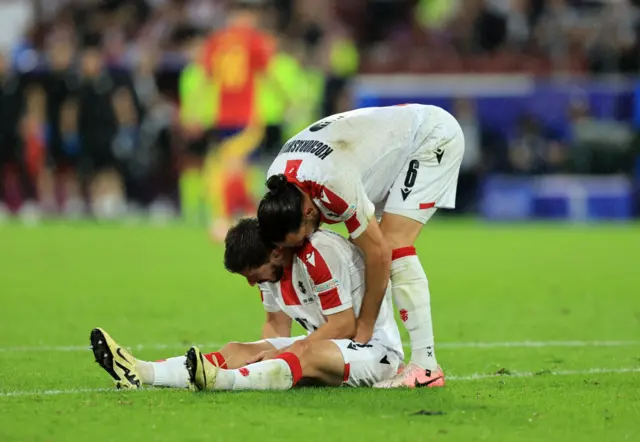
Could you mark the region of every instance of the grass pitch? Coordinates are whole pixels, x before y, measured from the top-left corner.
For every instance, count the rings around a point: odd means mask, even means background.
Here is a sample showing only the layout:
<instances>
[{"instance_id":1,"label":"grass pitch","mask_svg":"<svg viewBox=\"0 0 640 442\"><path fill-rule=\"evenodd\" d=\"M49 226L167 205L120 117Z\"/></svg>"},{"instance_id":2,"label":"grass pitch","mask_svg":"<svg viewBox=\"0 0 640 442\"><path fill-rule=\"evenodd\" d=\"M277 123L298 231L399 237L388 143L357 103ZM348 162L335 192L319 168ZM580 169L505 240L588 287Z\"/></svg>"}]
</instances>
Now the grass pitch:
<instances>
[{"instance_id":1,"label":"grass pitch","mask_svg":"<svg viewBox=\"0 0 640 442\"><path fill-rule=\"evenodd\" d=\"M132 348L135 356L151 360L181 354L194 342L211 351L229 340L256 340L263 316L257 290L222 269L222 249L211 245L203 232L194 228L79 224L54 224L31 228L11 224L0 226L0 441L136 440L273 441L409 441L640 440L640 228L636 226L577 227L545 225L509 226L437 219L429 223L417 247L430 280L438 357L448 377L448 387L439 390L379 391L360 389L305 389L288 392L203 394L157 389L129 392L112 391L110 378L94 362L87 345L90 329L101 325L120 342Z\"/></svg>"}]
</instances>

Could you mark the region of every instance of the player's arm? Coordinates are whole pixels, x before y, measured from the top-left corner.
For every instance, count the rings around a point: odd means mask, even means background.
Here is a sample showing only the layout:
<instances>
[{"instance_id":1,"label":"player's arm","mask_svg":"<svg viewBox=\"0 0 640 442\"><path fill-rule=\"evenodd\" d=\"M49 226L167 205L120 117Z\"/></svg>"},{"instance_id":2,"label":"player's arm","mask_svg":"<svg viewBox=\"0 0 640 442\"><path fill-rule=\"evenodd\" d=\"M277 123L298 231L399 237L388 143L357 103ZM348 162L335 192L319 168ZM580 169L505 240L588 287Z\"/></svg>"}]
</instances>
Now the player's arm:
<instances>
[{"instance_id":1,"label":"player's arm","mask_svg":"<svg viewBox=\"0 0 640 442\"><path fill-rule=\"evenodd\" d=\"M363 251L365 262L365 273L366 289L361 308L357 326L357 331L354 341L362 343L366 343L372 338L374 328L390 277L391 251L382 233L377 221L374 217L360 236L353 238L353 242Z\"/></svg>"},{"instance_id":2,"label":"player's arm","mask_svg":"<svg viewBox=\"0 0 640 442\"><path fill-rule=\"evenodd\" d=\"M332 191L325 187L325 207L331 215L325 214L329 218L333 215L335 220L344 222L352 240L364 252L366 290L358 320L355 341L363 343L368 342L372 336L374 327L390 276L391 251L376 220L374 207L368 198L361 182L357 180L353 182L334 181L330 184Z\"/></svg>"},{"instance_id":3,"label":"player's arm","mask_svg":"<svg viewBox=\"0 0 640 442\"><path fill-rule=\"evenodd\" d=\"M275 312L266 312L266 319L263 327L261 339L275 338L280 337L291 337L292 319L287 314L281 311Z\"/></svg>"},{"instance_id":4,"label":"player's arm","mask_svg":"<svg viewBox=\"0 0 640 442\"><path fill-rule=\"evenodd\" d=\"M311 333L306 339L310 341L326 339L353 339L356 333L356 318L352 308L348 308L348 309L335 313L326 317L327 322Z\"/></svg>"},{"instance_id":5,"label":"player's arm","mask_svg":"<svg viewBox=\"0 0 640 442\"><path fill-rule=\"evenodd\" d=\"M291 333L292 321L290 317L283 312L277 302L275 297L270 288L267 284L259 284L260 293L263 306L266 313L265 322L263 326L261 339L280 337L290 337Z\"/></svg>"},{"instance_id":6,"label":"player's arm","mask_svg":"<svg viewBox=\"0 0 640 442\"><path fill-rule=\"evenodd\" d=\"M352 306L351 281L347 259L340 251L332 248L330 243L322 243L314 244L313 238L299 254L306 266L307 271L312 283L313 293L317 299L326 322L310 334L306 339L312 340L329 339L352 339L356 333L356 317Z\"/></svg>"}]
</instances>

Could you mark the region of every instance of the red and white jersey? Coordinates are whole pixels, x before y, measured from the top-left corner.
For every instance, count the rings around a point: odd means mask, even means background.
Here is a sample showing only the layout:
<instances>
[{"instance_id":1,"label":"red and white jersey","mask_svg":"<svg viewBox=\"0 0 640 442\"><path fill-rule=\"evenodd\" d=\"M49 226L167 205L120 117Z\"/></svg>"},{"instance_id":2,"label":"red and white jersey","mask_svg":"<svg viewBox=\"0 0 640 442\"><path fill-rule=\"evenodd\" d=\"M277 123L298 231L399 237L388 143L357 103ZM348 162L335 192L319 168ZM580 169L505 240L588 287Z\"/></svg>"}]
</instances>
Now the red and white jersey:
<instances>
[{"instance_id":1,"label":"red and white jersey","mask_svg":"<svg viewBox=\"0 0 640 442\"><path fill-rule=\"evenodd\" d=\"M328 230L319 230L312 235L294 256L292 266L286 270L283 279L276 283L259 283L264 309L269 312L282 311L311 333L325 323L326 317L353 307L356 317L359 313L365 290L365 266L362 252L342 236ZM403 350L398 328L394 317L390 289L388 289L374 328L373 339L402 356Z\"/></svg>"},{"instance_id":2,"label":"red and white jersey","mask_svg":"<svg viewBox=\"0 0 640 442\"><path fill-rule=\"evenodd\" d=\"M308 127L296 135L285 144L269 169L268 175L285 174L288 180L296 184L309 194L319 208L326 223L345 222L352 238L356 238L366 229L369 220L374 214L375 206L384 203L391 189L407 160L424 142L430 130L425 123L433 106L410 105L359 109L328 117Z\"/></svg>"}]
</instances>

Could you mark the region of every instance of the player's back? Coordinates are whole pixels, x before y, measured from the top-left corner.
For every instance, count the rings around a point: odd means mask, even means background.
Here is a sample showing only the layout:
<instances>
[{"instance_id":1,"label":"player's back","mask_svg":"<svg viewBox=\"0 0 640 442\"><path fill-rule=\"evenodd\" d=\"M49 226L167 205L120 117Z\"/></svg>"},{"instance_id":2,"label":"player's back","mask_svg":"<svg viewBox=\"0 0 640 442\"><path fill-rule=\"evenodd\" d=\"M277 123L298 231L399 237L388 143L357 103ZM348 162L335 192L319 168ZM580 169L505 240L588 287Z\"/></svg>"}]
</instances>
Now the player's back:
<instances>
[{"instance_id":1,"label":"player's back","mask_svg":"<svg viewBox=\"0 0 640 442\"><path fill-rule=\"evenodd\" d=\"M420 129L424 122L424 113L427 106L413 104L402 106L376 107L359 109L328 117L306 128L287 142L269 170L269 176L283 172L289 160L303 160L299 170L315 182L321 184L327 179L327 175L353 176L359 174L370 200L375 203L383 201L406 160L422 141L419 137Z\"/></svg>"}]
</instances>

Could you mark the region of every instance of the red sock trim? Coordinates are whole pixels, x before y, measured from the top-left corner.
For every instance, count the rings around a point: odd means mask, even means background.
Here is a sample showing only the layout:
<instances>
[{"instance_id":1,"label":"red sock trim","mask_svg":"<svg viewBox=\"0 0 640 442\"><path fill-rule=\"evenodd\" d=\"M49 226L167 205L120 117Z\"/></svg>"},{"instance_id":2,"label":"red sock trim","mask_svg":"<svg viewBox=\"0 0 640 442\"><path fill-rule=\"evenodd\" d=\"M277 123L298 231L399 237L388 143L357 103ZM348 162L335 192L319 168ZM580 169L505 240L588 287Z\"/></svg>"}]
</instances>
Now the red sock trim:
<instances>
[{"instance_id":1,"label":"red sock trim","mask_svg":"<svg viewBox=\"0 0 640 442\"><path fill-rule=\"evenodd\" d=\"M407 246L409 247L404 247L392 250L392 261L395 260L408 256L410 256L417 255L415 247L411 246Z\"/></svg>"},{"instance_id":2,"label":"red sock trim","mask_svg":"<svg viewBox=\"0 0 640 442\"><path fill-rule=\"evenodd\" d=\"M346 383L348 382L350 374L350 364L348 363L346 363L344 367L344 369L343 382Z\"/></svg>"},{"instance_id":3,"label":"red sock trim","mask_svg":"<svg viewBox=\"0 0 640 442\"><path fill-rule=\"evenodd\" d=\"M275 359L281 359L285 361L288 365L291 371L293 379L292 387L296 385L302 377L302 369L300 361L298 357L293 353L289 352L285 352L277 356Z\"/></svg>"},{"instance_id":4,"label":"red sock trim","mask_svg":"<svg viewBox=\"0 0 640 442\"><path fill-rule=\"evenodd\" d=\"M221 353L217 352L212 352L214 353L205 354L203 355L208 361L217 366L221 368L226 369L227 367L226 361L224 357Z\"/></svg>"}]
</instances>

